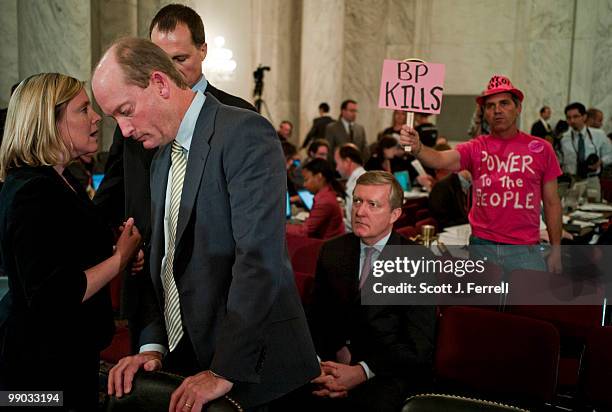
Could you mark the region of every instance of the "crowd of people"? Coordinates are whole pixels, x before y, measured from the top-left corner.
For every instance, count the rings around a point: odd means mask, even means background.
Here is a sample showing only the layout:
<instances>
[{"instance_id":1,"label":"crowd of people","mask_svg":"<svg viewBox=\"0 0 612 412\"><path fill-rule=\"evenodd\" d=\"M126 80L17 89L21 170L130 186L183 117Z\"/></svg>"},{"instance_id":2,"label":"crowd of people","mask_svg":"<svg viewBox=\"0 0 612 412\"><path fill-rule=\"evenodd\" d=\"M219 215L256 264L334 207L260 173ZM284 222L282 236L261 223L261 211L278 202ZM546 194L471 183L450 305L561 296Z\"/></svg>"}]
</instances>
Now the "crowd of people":
<instances>
[{"instance_id":1,"label":"crowd of people","mask_svg":"<svg viewBox=\"0 0 612 412\"><path fill-rule=\"evenodd\" d=\"M114 331L108 284L124 272L122 310L130 327L132 353L118 362L109 373L107 393L120 398L131 391L137 370L166 370L187 377L171 396L170 411L201 411L204 405L228 393L248 411L280 410L290 400L305 409L398 411L408 394L427 389L432 377L436 318L434 306L359 306L360 292L376 259L391 245L416 246L426 256L429 251L393 231L403 212L404 193L416 185L429 193L429 209L441 228L470 223L472 245L479 245L484 256L503 261L505 271L518 267L561 272L562 208L557 181L565 174L571 182L584 181L596 200L601 200L600 178L612 164L612 144L601 128L603 113L575 102L566 107L567 130L549 125L551 109L544 106L529 135L516 127L525 95L506 76L493 76L477 102L472 138L451 148L425 113L416 113L414 126L406 125L406 112L394 110L391 123L369 146L364 127L357 122L358 103L350 98L341 103L338 120L332 119L328 103L322 103L300 150L290 142L295 136L292 122L284 119L276 130L249 102L213 87L201 72L207 50L203 22L193 9L178 4L162 7L150 23L149 40L127 37L114 42L99 61L90 82L99 109L117 121L104 179L92 200L69 167L75 161L90 158L97 151L100 115L93 109L82 82L64 74L41 73L20 81L10 100L0 152L0 271L8 278L10 290L2 305L7 308L0 321L0 390L63 390L66 410L93 411L98 403L99 351L109 344ZM319 254L310 304L304 309L296 288L285 240L287 235L325 239ZM505 256L499 245L517 245L528 249L540 242L540 215L546 226L551 250L546 261L531 252ZM300 189L315 196L306 219L287 221L286 196L297 209L305 206ZM34 373L42 365L53 368L53 374Z\"/></svg>"}]
</instances>

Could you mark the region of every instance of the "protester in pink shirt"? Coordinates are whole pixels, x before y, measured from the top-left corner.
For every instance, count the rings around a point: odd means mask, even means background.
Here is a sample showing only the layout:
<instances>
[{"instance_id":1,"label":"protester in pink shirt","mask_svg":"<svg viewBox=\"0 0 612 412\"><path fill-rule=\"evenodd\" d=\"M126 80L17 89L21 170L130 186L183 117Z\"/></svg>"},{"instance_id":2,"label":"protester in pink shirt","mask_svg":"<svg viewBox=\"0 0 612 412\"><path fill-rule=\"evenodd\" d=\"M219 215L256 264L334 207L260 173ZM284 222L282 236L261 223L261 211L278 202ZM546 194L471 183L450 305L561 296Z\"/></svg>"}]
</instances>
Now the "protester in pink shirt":
<instances>
[{"instance_id":1,"label":"protester in pink shirt","mask_svg":"<svg viewBox=\"0 0 612 412\"><path fill-rule=\"evenodd\" d=\"M562 173L551 145L547 142L519 131L516 124L522 108L523 93L514 87L507 77L495 75L490 80L486 90L476 100L481 107L492 132L488 135L482 135L459 145L453 150L438 152L421 144L418 133L407 125L402 128L400 143L412 147L412 152L424 165L437 169L441 168L457 171L463 169L469 170L473 177L472 206L469 216L472 232L471 244L504 245L534 245L539 242L540 202L544 204L544 217L552 249L548 259L548 269L557 273L561 269L559 244L561 237L561 205L557 190L557 177Z\"/></svg>"}]
</instances>

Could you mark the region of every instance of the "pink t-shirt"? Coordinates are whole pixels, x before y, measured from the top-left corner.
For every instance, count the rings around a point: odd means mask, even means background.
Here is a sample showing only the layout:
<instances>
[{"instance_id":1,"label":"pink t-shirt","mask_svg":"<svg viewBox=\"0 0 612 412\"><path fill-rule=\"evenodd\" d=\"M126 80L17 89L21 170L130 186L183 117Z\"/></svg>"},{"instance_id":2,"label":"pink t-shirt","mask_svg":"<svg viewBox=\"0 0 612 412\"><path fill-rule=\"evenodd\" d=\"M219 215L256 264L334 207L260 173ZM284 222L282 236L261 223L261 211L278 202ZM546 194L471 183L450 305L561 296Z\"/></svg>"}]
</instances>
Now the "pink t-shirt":
<instances>
[{"instance_id":1,"label":"pink t-shirt","mask_svg":"<svg viewBox=\"0 0 612 412\"><path fill-rule=\"evenodd\" d=\"M540 205L544 183L557 178L562 173L551 144L542 139L520 132L515 137L504 139L488 135L481 135L467 142L457 145L456 149L460 154L461 169L468 169L472 175L472 206L469 216L473 236L505 244L535 244L540 240L539 227Z\"/></svg>"}]
</instances>

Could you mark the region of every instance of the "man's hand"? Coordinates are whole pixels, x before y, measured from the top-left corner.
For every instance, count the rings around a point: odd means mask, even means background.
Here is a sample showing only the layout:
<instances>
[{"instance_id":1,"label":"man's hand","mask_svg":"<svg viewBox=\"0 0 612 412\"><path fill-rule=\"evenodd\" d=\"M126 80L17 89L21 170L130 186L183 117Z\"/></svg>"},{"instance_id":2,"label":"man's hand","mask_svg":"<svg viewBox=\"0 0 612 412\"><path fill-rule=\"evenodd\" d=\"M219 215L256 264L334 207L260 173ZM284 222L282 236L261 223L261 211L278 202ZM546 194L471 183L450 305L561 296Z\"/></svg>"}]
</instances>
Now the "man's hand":
<instances>
[{"instance_id":1,"label":"man's hand","mask_svg":"<svg viewBox=\"0 0 612 412\"><path fill-rule=\"evenodd\" d=\"M602 166L602 162L603 161L599 160L597 162L591 165L588 165L588 169L592 171L596 171Z\"/></svg>"},{"instance_id":2,"label":"man's hand","mask_svg":"<svg viewBox=\"0 0 612 412\"><path fill-rule=\"evenodd\" d=\"M205 404L226 394L232 389L233 383L208 371L204 371L193 376L187 377L177 389L173 393L170 401L169 412L201 412Z\"/></svg>"},{"instance_id":3,"label":"man's hand","mask_svg":"<svg viewBox=\"0 0 612 412\"><path fill-rule=\"evenodd\" d=\"M312 394L318 397L338 398L345 397L349 394L346 388L342 387L336 383L335 378L331 372L335 372L335 368L328 366L326 367L321 367L321 375L310 382L317 385L317 390L312 391Z\"/></svg>"},{"instance_id":4,"label":"man's hand","mask_svg":"<svg viewBox=\"0 0 612 412\"><path fill-rule=\"evenodd\" d=\"M159 370L162 365L161 361L162 357L161 353L154 351L148 351L132 356L124 357L110 370L108 380L107 388L109 396L114 394L118 397L122 397L124 393L129 393L132 388L132 384L134 376L141 367L147 371L152 371Z\"/></svg>"},{"instance_id":5,"label":"man's hand","mask_svg":"<svg viewBox=\"0 0 612 412\"><path fill-rule=\"evenodd\" d=\"M319 385L320 389L313 391L314 395L322 397L342 397L347 396L347 392L352 389L365 382L367 378L365 371L360 365L354 365L352 366L330 361L321 362L322 375L313 380L312 383Z\"/></svg>"},{"instance_id":6,"label":"man's hand","mask_svg":"<svg viewBox=\"0 0 612 412\"><path fill-rule=\"evenodd\" d=\"M406 147L406 146L410 147L413 154L418 154L421 148L421 144L419 136L417 131L413 128L406 125L403 125L400 132L400 137L399 142L402 146Z\"/></svg>"},{"instance_id":7,"label":"man's hand","mask_svg":"<svg viewBox=\"0 0 612 412\"><path fill-rule=\"evenodd\" d=\"M340 387L342 387L346 390L350 390L363 383L368 379L362 365L355 365L351 366L329 361L325 361L320 363L323 370L335 377L336 384Z\"/></svg>"},{"instance_id":8,"label":"man's hand","mask_svg":"<svg viewBox=\"0 0 612 412\"><path fill-rule=\"evenodd\" d=\"M559 245L552 245L549 256L547 257L547 261L548 271L552 273L560 274L562 271L562 267L561 246Z\"/></svg>"}]
</instances>

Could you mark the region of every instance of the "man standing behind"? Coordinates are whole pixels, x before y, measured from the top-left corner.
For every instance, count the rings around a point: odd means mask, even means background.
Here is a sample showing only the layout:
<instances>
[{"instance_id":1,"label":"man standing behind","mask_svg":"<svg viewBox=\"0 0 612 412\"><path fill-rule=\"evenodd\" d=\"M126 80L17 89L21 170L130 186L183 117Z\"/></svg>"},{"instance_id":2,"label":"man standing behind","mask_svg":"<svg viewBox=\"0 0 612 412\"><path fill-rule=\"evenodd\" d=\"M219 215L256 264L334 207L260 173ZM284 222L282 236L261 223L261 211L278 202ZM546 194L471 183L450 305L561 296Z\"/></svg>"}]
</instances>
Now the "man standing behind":
<instances>
[{"instance_id":1,"label":"man standing behind","mask_svg":"<svg viewBox=\"0 0 612 412\"><path fill-rule=\"evenodd\" d=\"M172 396L169 410L201 411L203 405L229 392L246 408L256 408L302 385L319 372L312 344L286 252L284 233L286 177L282 152L274 128L256 113L223 105L211 95L192 91L163 50L147 40L127 38L117 41L105 54L93 74L92 89L102 110L115 118L123 134L141 142L146 149L160 147L151 169L152 226L150 268L153 285L159 305L156 318L141 333L141 353L121 360L109 373L109 393L119 396L131 390L133 376L138 369L154 370L161 367L163 354L167 350L163 363L169 370L188 376Z\"/></svg>"},{"instance_id":2,"label":"man standing behind","mask_svg":"<svg viewBox=\"0 0 612 412\"><path fill-rule=\"evenodd\" d=\"M400 143L412 147L412 153L426 166L454 171L466 169L472 174L472 206L468 215L472 230L471 245L533 245L540 242L540 201L544 203L544 215L552 251L548 259L549 270L556 272L561 270L560 252L561 228L561 207L556 178L562 173L550 142L519 132L516 122L521 112L523 96L522 92L514 87L507 77L495 75L490 80L486 90L477 99L477 103L483 107L485 117L491 128L491 134L479 136L457 146L455 150L437 151L421 144L417 131L406 126L402 129ZM541 270L547 269L540 257L528 254L518 258L532 259L521 263L519 267Z\"/></svg>"},{"instance_id":3,"label":"man standing behind","mask_svg":"<svg viewBox=\"0 0 612 412\"><path fill-rule=\"evenodd\" d=\"M328 103L322 102L318 108L319 112L319 116L313 120L313 124L304 141L301 148L307 148L310 143L313 139L325 139L325 134L326 126L334 120L329 116L329 111L330 109Z\"/></svg>"},{"instance_id":4,"label":"man standing behind","mask_svg":"<svg viewBox=\"0 0 612 412\"><path fill-rule=\"evenodd\" d=\"M352 231L351 220L351 215L353 199L353 192L358 178L366 172L363 166L363 160L360 153L354 145L348 143L336 149L334 156L336 165L336 169L343 179L347 179L345 188L346 196L346 200L344 222L347 233Z\"/></svg>"},{"instance_id":5,"label":"man standing behind","mask_svg":"<svg viewBox=\"0 0 612 412\"><path fill-rule=\"evenodd\" d=\"M561 140L562 160L562 167L564 172L581 179L592 177L597 177L601 170L602 165L605 166L612 164L612 145L602 130L586 126L587 118L587 113L584 105L576 102L568 105L565 109L566 118L570 128L563 136Z\"/></svg>"},{"instance_id":6,"label":"man standing behind","mask_svg":"<svg viewBox=\"0 0 612 412\"><path fill-rule=\"evenodd\" d=\"M330 157L333 156L336 147L341 146L346 143L354 143L366 159L366 140L365 129L360 125L355 122L357 115L357 103L353 100L345 100L341 105L341 111L339 120L331 123L326 126L325 138L330 142Z\"/></svg>"},{"instance_id":7,"label":"man standing behind","mask_svg":"<svg viewBox=\"0 0 612 412\"><path fill-rule=\"evenodd\" d=\"M543 106L540 110L540 117L532 126L531 131L531 135L545 139L552 144L553 140L553 131L548 121L550 119L552 112L549 106Z\"/></svg>"},{"instance_id":8,"label":"man standing behind","mask_svg":"<svg viewBox=\"0 0 612 412\"><path fill-rule=\"evenodd\" d=\"M146 150L141 143L123 136L119 127L116 127L105 172L105 177L93 200L108 219L112 222L122 222L126 216L132 216L141 230L144 243L148 245L150 234L150 202L149 169L157 148ZM165 51L192 90L210 93L223 104L254 110L254 107L244 100L226 93L214 87L207 81L202 72L202 61L206 58L207 49L203 22L194 10L184 5L172 4L161 8L151 22L149 32L151 40ZM124 296L122 311L128 320L131 333L133 350L137 350L140 330L148 322L147 314L151 312L148 308L155 302L148 302L146 290L150 290L149 274L146 266L140 275L124 277L122 292Z\"/></svg>"},{"instance_id":9,"label":"man standing behind","mask_svg":"<svg viewBox=\"0 0 612 412\"><path fill-rule=\"evenodd\" d=\"M591 107L587 111L587 126L592 129L594 128L597 129L601 129L603 124L604 117L602 111L596 108Z\"/></svg>"},{"instance_id":10,"label":"man standing behind","mask_svg":"<svg viewBox=\"0 0 612 412\"><path fill-rule=\"evenodd\" d=\"M387 245L415 245L392 231L393 223L400 217L403 198L402 188L389 172L373 171L363 174L356 182L352 212L353 232L328 241L322 246L317 264L313 300L309 320L318 355L324 360L321 364L322 374L312 382L318 386L313 394L321 398L347 398L324 402L311 410L351 410L385 412L399 411L409 393L426 388L431 379L435 325L435 309L431 306L373 306L360 304L360 289L364 285L374 261L384 254Z\"/></svg>"}]
</instances>

